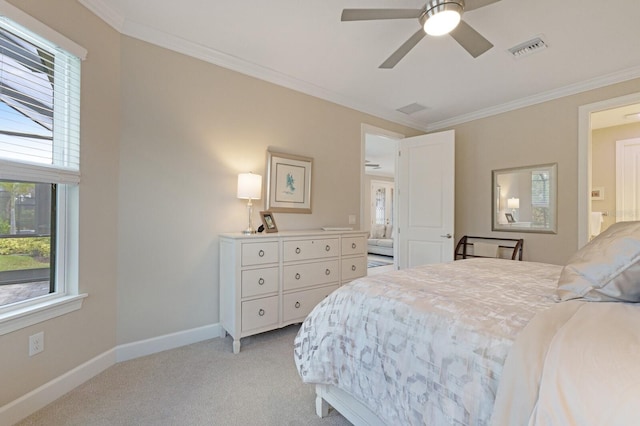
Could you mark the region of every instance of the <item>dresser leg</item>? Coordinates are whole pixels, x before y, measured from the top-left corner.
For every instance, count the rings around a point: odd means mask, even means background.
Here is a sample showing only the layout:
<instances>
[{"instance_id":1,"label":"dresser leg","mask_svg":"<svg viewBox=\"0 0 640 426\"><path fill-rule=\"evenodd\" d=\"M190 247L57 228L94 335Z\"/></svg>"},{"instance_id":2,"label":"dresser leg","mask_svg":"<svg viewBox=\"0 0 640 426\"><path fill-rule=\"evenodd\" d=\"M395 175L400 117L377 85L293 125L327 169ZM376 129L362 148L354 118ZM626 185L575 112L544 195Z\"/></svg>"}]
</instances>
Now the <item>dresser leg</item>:
<instances>
[{"instance_id":1,"label":"dresser leg","mask_svg":"<svg viewBox=\"0 0 640 426\"><path fill-rule=\"evenodd\" d=\"M240 339L234 339L233 344L233 352L234 354L238 354L240 351L240 345L241 347Z\"/></svg>"}]
</instances>

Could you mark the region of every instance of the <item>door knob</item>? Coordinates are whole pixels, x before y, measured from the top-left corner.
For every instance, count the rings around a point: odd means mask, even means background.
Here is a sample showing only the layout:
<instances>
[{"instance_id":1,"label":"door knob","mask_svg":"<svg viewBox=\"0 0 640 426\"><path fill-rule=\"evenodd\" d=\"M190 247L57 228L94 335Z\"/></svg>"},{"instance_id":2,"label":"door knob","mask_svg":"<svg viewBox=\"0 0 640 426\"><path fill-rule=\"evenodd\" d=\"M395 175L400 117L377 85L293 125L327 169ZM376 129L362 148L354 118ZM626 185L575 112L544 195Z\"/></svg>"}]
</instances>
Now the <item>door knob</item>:
<instances>
[{"instance_id":1,"label":"door knob","mask_svg":"<svg viewBox=\"0 0 640 426\"><path fill-rule=\"evenodd\" d=\"M451 239L452 237L452 235L448 233L445 235L439 235L444 238Z\"/></svg>"}]
</instances>

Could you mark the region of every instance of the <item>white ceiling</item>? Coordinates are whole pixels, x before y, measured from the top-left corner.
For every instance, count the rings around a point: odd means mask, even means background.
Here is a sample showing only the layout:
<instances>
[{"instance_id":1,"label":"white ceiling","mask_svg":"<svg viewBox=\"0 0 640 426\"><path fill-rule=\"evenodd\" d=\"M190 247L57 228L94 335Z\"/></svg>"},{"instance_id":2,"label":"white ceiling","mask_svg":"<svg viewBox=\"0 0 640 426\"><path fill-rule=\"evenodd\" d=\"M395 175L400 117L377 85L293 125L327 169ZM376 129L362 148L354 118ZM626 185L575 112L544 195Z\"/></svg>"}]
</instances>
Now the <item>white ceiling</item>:
<instances>
[{"instance_id":1,"label":"white ceiling","mask_svg":"<svg viewBox=\"0 0 640 426\"><path fill-rule=\"evenodd\" d=\"M621 107L597 112L591 114L591 128L596 129L636 123L640 122L640 104L632 104Z\"/></svg>"},{"instance_id":2,"label":"white ceiling","mask_svg":"<svg viewBox=\"0 0 640 426\"><path fill-rule=\"evenodd\" d=\"M365 145L365 173L374 176L381 176L391 178L395 178L395 164L397 148L397 141L378 135L366 134Z\"/></svg>"},{"instance_id":3,"label":"white ceiling","mask_svg":"<svg viewBox=\"0 0 640 426\"><path fill-rule=\"evenodd\" d=\"M394 69L384 70L377 67L419 28L418 20L339 22L342 8L422 8L425 0L332 0L314 1L288 0L236 0L232 1L184 0L179 2L162 0L77 0L122 33L206 60L228 68L397 122L428 131L640 76L640 0L504 0L464 14L463 19L494 44L494 48L474 59L449 36L424 38ZM517 59L512 58L506 49L536 37L541 35L550 48ZM425 105L427 109L410 116L395 110L413 103Z\"/></svg>"}]
</instances>

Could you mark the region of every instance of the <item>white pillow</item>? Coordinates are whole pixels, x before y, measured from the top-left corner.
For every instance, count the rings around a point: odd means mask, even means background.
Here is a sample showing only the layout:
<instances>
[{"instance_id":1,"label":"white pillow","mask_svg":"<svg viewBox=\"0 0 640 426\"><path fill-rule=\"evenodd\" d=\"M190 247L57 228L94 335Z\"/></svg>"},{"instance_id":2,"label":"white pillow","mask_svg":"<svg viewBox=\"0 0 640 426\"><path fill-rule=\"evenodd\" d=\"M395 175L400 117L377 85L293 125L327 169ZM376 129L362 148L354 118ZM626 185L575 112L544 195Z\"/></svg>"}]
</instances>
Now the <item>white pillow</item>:
<instances>
[{"instance_id":1,"label":"white pillow","mask_svg":"<svg viewBox=\"0 0 640 426\"><path fill-rule=\"evenodd\" d=\"M558 283L557 294L562 301L574 299L582 299L590 301L609 301L640 302L640 221L633 222L620 222L611 226L574 254L562 270Z\"/></svg>"},{"instance_id":2,"label":"white pillow","mask_svg":"<svg viewBox=\"0 0 640 426\"><path fill-rule=\"evenodd\" d=\"M373 225L372 229L371 230L371 238L374 239L379 239L384 238L385 226L383 225Z\"/></svg>"},{"instance_id":3,"label":"white pillow","mask_svg":"<svg viewBox=\"0 0 640 426\"><path fill-rule=\"evenodd\" d=\"M388 239L393 239L393 225L389 224L391 225L386 225L385 230L385 238Z\"/></svg>"}]
</instances>

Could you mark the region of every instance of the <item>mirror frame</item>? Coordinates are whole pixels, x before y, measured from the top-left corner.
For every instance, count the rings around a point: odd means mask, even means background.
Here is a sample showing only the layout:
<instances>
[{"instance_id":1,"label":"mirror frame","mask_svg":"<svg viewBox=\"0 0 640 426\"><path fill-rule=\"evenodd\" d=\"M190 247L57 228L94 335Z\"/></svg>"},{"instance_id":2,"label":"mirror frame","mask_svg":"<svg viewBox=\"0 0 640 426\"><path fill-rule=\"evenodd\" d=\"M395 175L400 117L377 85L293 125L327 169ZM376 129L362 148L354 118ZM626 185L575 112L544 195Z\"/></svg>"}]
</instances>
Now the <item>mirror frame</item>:
<instances>
[{"instance_id":1,"label":"mirror frame","mask_svg":"<svg viewBox=\"0 0 640 426\"><path fill-rule=\"evenodd\" d=\"M557 234L557 163L556 163L492 170L492 196L491 200L492 227L492 231L520 232L537 233L544 233ZM526 172L542 170L549 170L549 210L550 216L549 225L545 227L540 227L532 226L530 222L520 222L508 223L505 215L504 221L499 221L498 216L508 208L501 205L501 200L502 196L499 184L499 178L505 175ZM506 197L510 194L506 194L504 198L506 203Z\"/></svg>"}]
</instances>

